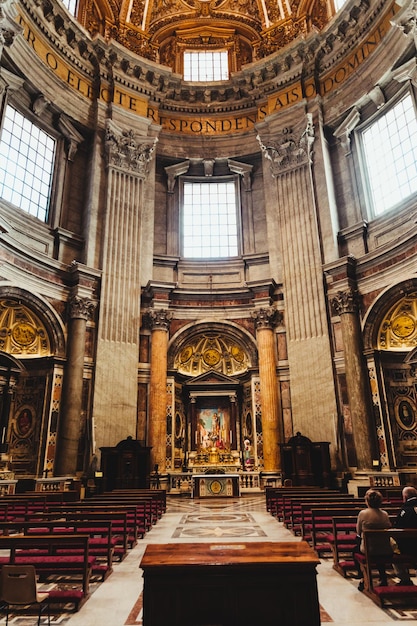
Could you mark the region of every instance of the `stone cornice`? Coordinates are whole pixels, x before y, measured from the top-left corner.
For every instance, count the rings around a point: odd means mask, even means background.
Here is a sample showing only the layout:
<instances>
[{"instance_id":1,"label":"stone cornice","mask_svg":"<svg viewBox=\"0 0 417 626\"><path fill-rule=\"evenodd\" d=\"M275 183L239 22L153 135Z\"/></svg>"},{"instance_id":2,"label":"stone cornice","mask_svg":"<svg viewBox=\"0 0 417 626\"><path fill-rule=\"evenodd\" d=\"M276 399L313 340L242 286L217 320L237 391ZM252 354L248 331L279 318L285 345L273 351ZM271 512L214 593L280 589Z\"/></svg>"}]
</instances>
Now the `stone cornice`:
<instances>
[{"instance_id":1,"label":"stone cornice","mask_svg":"<svg viewBox=\"0 0 417 626\"><path fill-rule=\"evenodd\" d=\"M232 75L229 81L202 86L186 83L168 68L134 54L113 40L107 41L99 35L93 39L57 2L53 4L48 0L20 0L19 6L34 23L48 42L68 63L90 79L95 86L102 81L108 81L110 85L116 84L146 98L163 112L182 112L189 115L252 110L285 86L289 88L294 81L299 81L303 90L308 79L314 85L320 73L328 73L338 66L366 36L375 23L383 18L393 6L385 0L352 0L321 33L314 33L298 40L279 51L249 65Z\"/></svg>"}]
</instances>

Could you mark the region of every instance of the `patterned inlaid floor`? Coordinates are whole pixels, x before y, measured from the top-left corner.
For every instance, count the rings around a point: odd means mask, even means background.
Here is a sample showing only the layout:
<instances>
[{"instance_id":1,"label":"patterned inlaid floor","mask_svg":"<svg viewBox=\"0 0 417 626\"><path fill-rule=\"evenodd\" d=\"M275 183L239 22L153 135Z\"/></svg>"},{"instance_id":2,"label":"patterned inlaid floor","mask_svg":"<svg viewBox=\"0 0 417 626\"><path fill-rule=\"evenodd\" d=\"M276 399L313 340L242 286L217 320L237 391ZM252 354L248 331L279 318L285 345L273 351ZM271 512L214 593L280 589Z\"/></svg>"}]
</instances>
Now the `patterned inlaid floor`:
<instances>
[{"instance_id":1,"label":"patterned inlaid floor","mask_svg":"<svg viewBox=\"0 0 417 626\"><path fill-rule=\"evenodd\" d=\"M202 512L200 513L192 513L184 515L172 535L173 538L188 538L192 539L201 538L240 537L266 537L266 534L259 525L257 525L252 515L248 513L233 512L227 513L215 512L217 513Z\"/></svg>"}]
</instances>

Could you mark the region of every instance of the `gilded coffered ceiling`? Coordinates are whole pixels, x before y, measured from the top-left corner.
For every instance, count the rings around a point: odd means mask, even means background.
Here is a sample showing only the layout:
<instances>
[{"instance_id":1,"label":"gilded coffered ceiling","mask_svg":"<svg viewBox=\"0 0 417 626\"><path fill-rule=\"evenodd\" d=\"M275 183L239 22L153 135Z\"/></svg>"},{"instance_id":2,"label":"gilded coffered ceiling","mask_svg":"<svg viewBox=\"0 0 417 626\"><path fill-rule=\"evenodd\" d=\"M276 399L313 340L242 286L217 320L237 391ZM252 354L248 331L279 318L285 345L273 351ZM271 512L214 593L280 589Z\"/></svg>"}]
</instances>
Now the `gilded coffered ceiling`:
<instances>
[{"instance_id":1,"label":"gilded coffered ceiling","mask_svg":"<svg viewBox=\"0 0 417 626\"><path fill-rule=\"evenodd\" d=\"M92 35L101 34L108 40L115 40L141 56L169 67L175 72L182 73L182 53L183 49L228 49L231 71L240 70L244 65L272 54L292 41L322 29L335 13L333 0L107 0L82 0L79 8L78 19Z\"/></svg>"}]
</instances>

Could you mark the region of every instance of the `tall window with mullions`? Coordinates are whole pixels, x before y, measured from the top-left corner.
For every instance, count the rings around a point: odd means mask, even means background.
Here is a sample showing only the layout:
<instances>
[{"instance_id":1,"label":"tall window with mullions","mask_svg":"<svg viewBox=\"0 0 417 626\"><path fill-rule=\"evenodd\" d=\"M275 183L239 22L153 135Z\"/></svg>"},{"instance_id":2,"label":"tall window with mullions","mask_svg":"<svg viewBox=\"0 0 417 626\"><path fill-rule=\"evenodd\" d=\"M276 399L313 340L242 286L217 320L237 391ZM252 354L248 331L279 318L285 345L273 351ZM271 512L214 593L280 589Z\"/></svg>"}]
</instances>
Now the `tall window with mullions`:
<instances>
[{"instance_id":1,"label":"tall window with mullions","mask_svg":"<svg viewBox=\"0 0 417 626\"><path fill-rule=\"evenodd\" d=\"M239 253L237 198L236 184L234 180L227 181L195 182L184 181L183 188L182 217L182 254L184 258L195 259L207 259L236 257Z\"/></svg>"},{"instance_id":2,"label":"tall window with mullions","mask_svg":"<svg viewBox=\"0 0 417 626\"><path fill-rule=\"evenodd\" d=\"M16 206L44 222L48 219L49 206L55 155L55 139L34 124L13 107L8 105L5 112L0 140L0 198Z\"/></svg>"},{"instance_id":3,"label":"tall window with mullions","mask_svg":"<svg viewBox=\"0 0 417 626\"><path fill-rule=\"evenodd\" d=\"M360 140L365 188L371 215L376 217L387 212L404 202L417 192L417 122L415 106L411 95L408 91L402 98L384 112L380 113L371 123L363 127L360 131Z\"/></svg>"}]
</instances>

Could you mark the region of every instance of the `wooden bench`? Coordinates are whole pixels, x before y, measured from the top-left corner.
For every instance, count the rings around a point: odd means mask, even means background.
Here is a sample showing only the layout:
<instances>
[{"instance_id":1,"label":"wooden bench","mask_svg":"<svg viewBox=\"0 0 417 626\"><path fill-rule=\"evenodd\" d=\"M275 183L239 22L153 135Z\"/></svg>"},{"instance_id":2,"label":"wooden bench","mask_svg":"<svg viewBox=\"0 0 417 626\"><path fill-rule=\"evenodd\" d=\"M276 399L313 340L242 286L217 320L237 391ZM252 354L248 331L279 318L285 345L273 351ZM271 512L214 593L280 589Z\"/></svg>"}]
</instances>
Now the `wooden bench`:
<instances>
[{"instance_id":1,"label":"wooden bench","mask_svg":"<svg viewBox=\"0 0 417 626\"><path fill-rule=\"evenodd\" d=\"M266 505L266 510L279 520L282 520L283 510L283 497L291 497L314 498L312 497L324 498L330 495L340 495L340 490L328 490L315 487L265 487Z\"/></svg>"},{"instance_id":2,"label":"wooden bench","mask_svg":"<svg viewBox=\"0 0 417 626\"><path fill-rule=\"evenodd\" d=\"M89 553L97 559L92 570L93 574L101 576L102 580L106 580L113 570L113 554L115 546L117 542L117 538L113 538L112 531L112 522L107 520L92 521L88 520L79 521L42 519L37 521L23 522L18 521L12 522L0 522L0 531L2 535L9 536L14 533L22 533L29 536L42 534L50 534L52 533L61 535L74 534L88 534L90 538L89 547ZM65 550L71 552L71 554L82 554L82 547L79 546L68 549L66 546ZM45 551L47 554L47 547Z\"/></svg>"},{"instance_id":3,"label":"wooden bench","mask_svg":"<svg viewBox=\"0 0 417 626\"><path fill-rule=\"evenodd\" d=\"M49 593L49 603L73 603L77 611L89 597L89 586L92 569L96 560L89 552L89 535L73 534L59 535L54 533L29 536L20 535L8 536L0 536L0 550L2 555L0 559L0 565L6 564L33 565L41 579L58 574L70 581L75 586L77 578L81 576L81 588L75 588L68 590L53 589ZM79 554L72 554L73 549L81 550ZM9 550L8 556L3 554Z\"/></svg>"},{"instance_id":4,"label":"wooden bench","mask_svg":"<svg viewBox=\"0 0 417 626\"><path fill-rule=\"evenodd\" d=\"M412 539L417 545L417 529L393 529L364 531L364 554L357 555L358 561L363 574L364 582L364 593L374 601L378 606L383 607L390 603L403 608L409 607L417 605L417 586L411 585L397 585L393 580L388 570L388 585L380 586L375 584L374 574L378 566L382 566L389 570L395 563L400 563L409 567L415 569L416 565L417 557L408 555L392 553L392 556L375 556L373 553L373 547L375 544L375 539L379 543L382 537L386 537L389 542L390 537L397 541L403 539Z\"/></svg>"},{"instance_id":5,"label":"wooden bench","mask_svg":"<svg viewBox=\"0 0 417 626\"><path fill-rule=\"evenodd\" d=\"M137 544L139 524L137 518L137 512L136 507L132 506L101 505L93 506L81 501L81 503L59 506L52 506L48 508L48 514L61 515L68 520L97 519L112 521L113 525L113 535L120 538L116 545L123 549L124 558L129 547L133 548ZM120 556L117 547L115 547L115 555Z\"/></svg>"},{"instance_id":6,"label":"wooden bench","mask_svg":"<svg viewBox=\"0 0 417 626\"><path fill-rule=\"evenodd\" d=\"M327 506L323 509L318 507L312 509L311 540L311 544L313 548L319 556L329 556L333 555L334 543L335 540L333 518L348 515L353 516L356 520L360 510L364 509L363 503L359 505L358 501L357 502L347 503L340 507ZM383 505L383 509L391 516L393 522L399 510L398 506ZM356 533L356 524L355 526L355 535Z\"/></svg>"},{"instance_id":7,"label":"wooden bench","mask_svg":"<svg viewBox=\"0 0 417 626\"><path fill-rule=\"evenodd\" d=\"M324 506L327 504L334 503L338 505L344 502L349 502L355 500L351 494L338 495L333 495L310 498L302 497L284 497L283 506L283 524L295 534L301 534L302 514L302 506L306 512L308 505L313 506Z\"/></svg>"}]
</instances>

